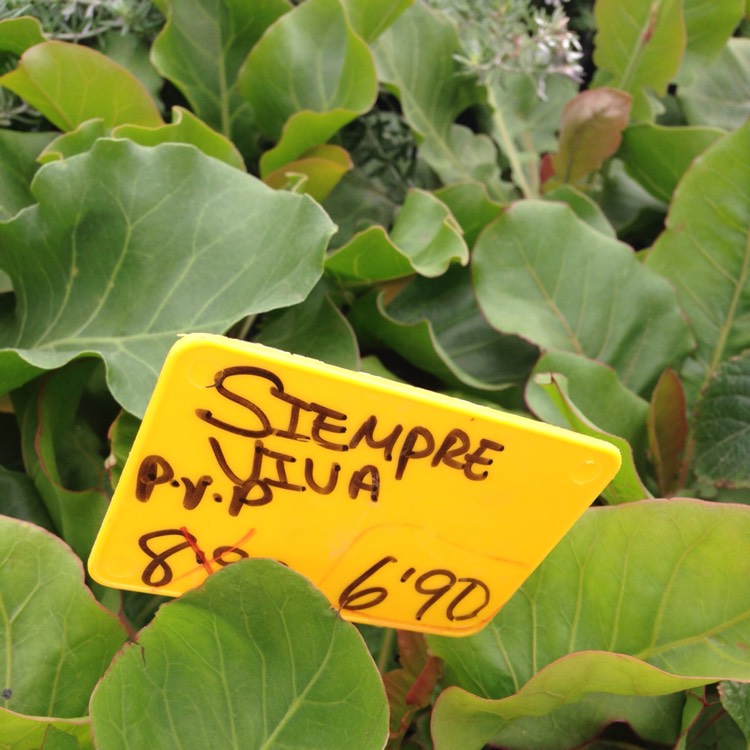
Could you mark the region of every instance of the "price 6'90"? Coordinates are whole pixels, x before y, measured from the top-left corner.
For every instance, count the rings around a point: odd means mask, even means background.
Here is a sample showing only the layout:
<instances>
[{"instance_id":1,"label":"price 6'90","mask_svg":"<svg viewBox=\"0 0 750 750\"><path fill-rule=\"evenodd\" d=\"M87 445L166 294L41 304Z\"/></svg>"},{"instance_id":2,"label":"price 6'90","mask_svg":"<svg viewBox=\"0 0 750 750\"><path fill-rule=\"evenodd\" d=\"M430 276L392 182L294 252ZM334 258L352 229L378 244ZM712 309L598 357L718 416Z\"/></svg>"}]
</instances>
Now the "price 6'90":
<instances>
[{"instance_id":1,"label":"price 6'90","mask_svg":"<svg viewBox=\"0 0 750 750\"><path fill-rule=\"evenodd\" d=\"M490 593L488 586L480 579L468 577L459 577L450 570L442 568L428 570L414 578L417 571L413 566L404 570L397 582L396 586L409 585L417 594L428 597L416 611L414 617L418 622L435 605L442 600L445 606L445 615L449 621L463 621L475 618L489 603ZM390 595L386 586L362 586L383 569L399 562L395 556L384 556L344 588L339 598L339 607L344 610L355 611L367 610L380 604Z\"/></svg>"}]
</instances>

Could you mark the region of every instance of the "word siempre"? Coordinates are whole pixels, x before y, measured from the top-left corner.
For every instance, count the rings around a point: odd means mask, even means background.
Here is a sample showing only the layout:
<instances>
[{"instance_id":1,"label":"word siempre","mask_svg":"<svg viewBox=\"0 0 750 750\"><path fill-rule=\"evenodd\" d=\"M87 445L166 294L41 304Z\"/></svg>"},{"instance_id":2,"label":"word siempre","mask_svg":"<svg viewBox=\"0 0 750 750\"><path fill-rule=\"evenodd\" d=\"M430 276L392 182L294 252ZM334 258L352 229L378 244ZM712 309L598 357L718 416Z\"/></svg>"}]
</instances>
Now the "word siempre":
<instances>
[{"instance_id":1,"label":"word siempre","mask_svg":"<svg viewBox=\"0 0 750 750\"><path fill-rule=\"evenodd\" d=\"M335 459L322 468L309 456L299 463L293 453L272 450L264 440L280 438L291 446L295 443L313 443L335 454L367 447L380 454L379 458L391 466L393 479L400 482L412 461L427 461L431 468L443 466L458 472L469 482L480 482L487 478L494 455L503 451L505 446L495 440L480 438L475 444L464 429L454 428L439 436L423 425L406 426L402 424L379 425L377 415L371 414L350 431L348 414L332 407L306 400L287 391L281 377L269 369L253 366L233 366L215 372L213 387L222 398L241 407L246 419L230 421L220 413L204 408L195 409L195 416L218 431L207 439L219 474L232 483L227 513L237 517L244 506L263 506L273 501L275 489L297 492L311 491L326 496L337 488L342 467ZM213 474L177 478L170 462L160 454L150 454L141 459L134 496L141 502L148 502L160 484L183 489L182 505L187 511L197 508L216 479ZM381 469L377 463L367 463L353 471L347 481L347 495L354 500L364 491L372 502L378 501L382 487ZM243 473L237 466L231 466L222 444L221 433L248 439L247 464L251 468ZM260 396L269 396L283 407L283 421L274 424L257 396L253 401L244 394L261 388ZM222 503L225 497L214 492L213 501Z\"/></svg>"}]
</instances>

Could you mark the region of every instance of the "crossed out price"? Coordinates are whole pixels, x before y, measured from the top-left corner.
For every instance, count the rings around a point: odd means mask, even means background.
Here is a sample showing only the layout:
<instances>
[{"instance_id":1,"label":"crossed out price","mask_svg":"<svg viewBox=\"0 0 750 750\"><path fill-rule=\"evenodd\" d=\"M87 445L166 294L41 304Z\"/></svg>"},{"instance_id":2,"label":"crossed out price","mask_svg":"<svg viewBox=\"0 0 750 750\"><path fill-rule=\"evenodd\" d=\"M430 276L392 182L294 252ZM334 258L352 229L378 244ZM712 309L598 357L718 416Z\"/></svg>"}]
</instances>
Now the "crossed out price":
<instances>
[{"instance_id":1,"label":"crossed out price","mask_svg":"<svg viewBox=\"0 0 750 750\"><path fill-rule=\"evenodd\" d=\"M450 621L466 621L477 617L490 601L490 591L486 583L474 577L460 577L447 568L438 568L420 572L414 567L400 567L398 557L385 555L344 587L338 599L338 605L341 610L360 611L375 608L389 597L389 586L410 585L416 594L427 597L416 609L414 619L419 622L429 610L443 599L445 606L444 616ZM247 544L255 533L255 529L250 529L236 544L217 547L210 557L203 551L196 537L185 527L148 532L139 538L139 548L150 558L141 575L143 583L156 589L174 581L174 571L168 561L179 553L190 552L194 555L196 564L203 567L209 575L215 571L214 566L222 567L250 556L240 545ZM150 546L157 539L169 539L177 542L159 552ZM196 569L192 566L184 575L188 575Z\"/></svg>"}]
</instances>

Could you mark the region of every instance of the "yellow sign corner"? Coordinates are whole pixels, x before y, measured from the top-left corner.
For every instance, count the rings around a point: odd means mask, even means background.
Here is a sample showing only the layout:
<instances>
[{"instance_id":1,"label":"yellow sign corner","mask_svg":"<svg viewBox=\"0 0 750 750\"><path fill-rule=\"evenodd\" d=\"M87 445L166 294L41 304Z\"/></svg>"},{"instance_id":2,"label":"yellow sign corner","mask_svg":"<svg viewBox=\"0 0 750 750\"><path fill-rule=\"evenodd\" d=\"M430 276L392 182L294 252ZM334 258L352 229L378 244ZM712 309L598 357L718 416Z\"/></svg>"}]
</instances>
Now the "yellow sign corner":
<instances>
[{"instance_id":1,"label":"yellow sign corner","mask_svg":"<svg viewBox=\"0 0 750 750\"><path fill-rule=\"evenodd\" d=\"M621 458L613 445L555 427L363 373L357 373L259 345L211 335L193 334L183 337L170 352L91 555L88 567L93 578L107 586L176 596L200 584L213 571L244 557L271 557L305 575L322 590L342 616L354 621L448 635L467 635L479 631L521 585L618 471Z\"/></svg>"}]
</instances>

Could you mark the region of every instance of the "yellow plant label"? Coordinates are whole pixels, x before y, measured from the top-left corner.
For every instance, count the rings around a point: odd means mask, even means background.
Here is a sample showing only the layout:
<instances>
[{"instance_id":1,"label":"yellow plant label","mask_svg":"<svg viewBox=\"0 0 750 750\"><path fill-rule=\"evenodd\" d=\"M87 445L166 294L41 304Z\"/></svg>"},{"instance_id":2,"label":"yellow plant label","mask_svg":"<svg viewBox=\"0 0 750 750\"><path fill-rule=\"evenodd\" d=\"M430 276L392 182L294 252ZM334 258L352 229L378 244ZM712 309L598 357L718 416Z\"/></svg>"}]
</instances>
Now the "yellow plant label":
<instances>
[{"instance_id":1,"label":"yellow plant label","mask_svg":"<svg viewBox=\"0 0 750 750\"><path fill-rule=\"evenodd\" d=\"M107 586L176 596L200 584L209 574L244 557L273 557L312 580L344 618L358 622L449 635L468 635L481 629L519 587L613 477L620 465L619 452L610 444L544 424L374 376L353 372L266 347L198 333L184 337L170 351L89 561L92 578Z\"/></svg>"}]
</instances>

